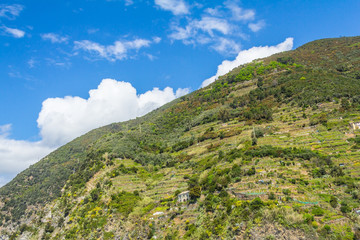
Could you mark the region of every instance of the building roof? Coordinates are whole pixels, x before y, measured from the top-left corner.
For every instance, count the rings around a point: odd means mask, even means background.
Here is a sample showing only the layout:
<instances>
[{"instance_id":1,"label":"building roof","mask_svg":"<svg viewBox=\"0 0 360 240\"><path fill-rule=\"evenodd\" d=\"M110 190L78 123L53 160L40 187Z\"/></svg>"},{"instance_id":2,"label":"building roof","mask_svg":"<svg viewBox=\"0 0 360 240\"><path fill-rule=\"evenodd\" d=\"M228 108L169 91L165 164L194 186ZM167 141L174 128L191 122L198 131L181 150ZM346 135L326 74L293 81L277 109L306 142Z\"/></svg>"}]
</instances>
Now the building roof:
<instances>
[{"instance_id":1,"label":"building roof","mask_svg":"<svg viewBox=\"0 0 360 240\"><path fill-rule=\"evenodd\" d=\"M185 191L183 192L182 192L178 195L181 195L189 193L191 191Z\"/></svg>"}]
</instances>

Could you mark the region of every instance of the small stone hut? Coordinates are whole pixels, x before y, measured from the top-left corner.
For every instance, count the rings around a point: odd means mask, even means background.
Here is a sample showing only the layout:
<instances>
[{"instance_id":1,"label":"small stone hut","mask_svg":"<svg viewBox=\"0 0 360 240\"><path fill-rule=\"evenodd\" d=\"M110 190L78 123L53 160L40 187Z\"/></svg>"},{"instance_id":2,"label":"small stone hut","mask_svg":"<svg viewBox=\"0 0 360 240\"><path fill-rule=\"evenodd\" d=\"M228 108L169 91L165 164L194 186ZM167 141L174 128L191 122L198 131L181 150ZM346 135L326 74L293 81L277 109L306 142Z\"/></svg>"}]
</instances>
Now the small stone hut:
<instances>
[{"instance_id":1,"label":"small stone hut","mask_svg":"<svg viewBox=\"0 0 360 240\"><path fill-rule=\"evenodd\" d=\"M185 191L181 193L178 195L178 202L186 202L190 200L190 198L189 191Z\"/></svg>"}]
</instances>

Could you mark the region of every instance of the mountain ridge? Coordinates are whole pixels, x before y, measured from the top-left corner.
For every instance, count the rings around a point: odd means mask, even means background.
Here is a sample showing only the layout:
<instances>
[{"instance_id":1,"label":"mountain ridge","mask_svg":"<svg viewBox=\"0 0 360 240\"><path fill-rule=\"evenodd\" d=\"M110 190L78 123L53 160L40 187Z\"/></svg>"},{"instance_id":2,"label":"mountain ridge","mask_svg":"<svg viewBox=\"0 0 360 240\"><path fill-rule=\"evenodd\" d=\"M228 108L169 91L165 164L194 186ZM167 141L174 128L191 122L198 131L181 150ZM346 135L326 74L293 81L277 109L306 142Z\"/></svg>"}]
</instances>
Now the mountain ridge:
<instances>
[{"instance_id":1,"label":"mountain ridge","mask_svg":"<svg viewBox=\"0 0 360 240\"><path fill-rule=\"evenodd\" d=\"M230 217L237 214L227 209L229 205L237 211L264 209L264 214L275 206L270 194L278 191L272 186L267 200L262 198L237 202L236 191L231 192L230 188L240 189L238 183L244 178L253 185L261 179L253 180L261 175L254 162L266 162L270 159L280 159L280 166L270 170L266 170L267 174L288 164L301 167L299 184L328 175L335 181L344 176L343 169L335 167L331 158L343 160L342 155L330 149L346 146L345 140L334 137L336 144L328 149L317 142L331 138L318 136L322 132L341 135L353 145L348 151L355 151L352 161L358 161L356 130L349 136L341 132L350 131L347 123L357 120L360 88L360 36L347 38L324 39L311 42L291 51L281 53L240 66L218 79L215 83L175 100L140 118L120 123L115 123L93 130L65 145L21 173L12 181L0 189L1 223L18 235L28 232L46 238L69 238L77 236L72 229L77 228L83 239L92 236L84 224L90 224L81 211L93 212L98 221L113 221L109 214L104 216L104 209L109 209L126 225L132 226L134 236L151 238L156 234L164 238L178 237L201 238L207 236L215 239L223 233L230 237L231 233L251 239L251 232L259 237L265 235L248 219L241 220L246 226L245 231L218 229L213 226L206 228L198 217L202 214L216 222L210 215L227 213ZM306 222L306 213L310 219L304 226L297 222L298 227L276 227L273 222L279 223L279 219L264 223L274 230L289 234L293 231L300 231L299 235L318 238L334 235L323 222L317 221L318 216L326 216L326 211L343 213L341 209L330 210L324 207L322 211L315 207L308 213L301 208L294 208L294 199L310 192L304 183L305 190L289 193L281 187L285 200L293 194L292 210L276 209ZM176 190L190 190L193 201L184 211L189 215L188 208L196 208L195 220L188 223L182 221L174 236L170 234L172 227L166 227L164 231L151 227L149 212L141 213L145 209L153 207L150 211L162 212L165 205L171 209L180 208L176 201ZM299 140L284 142L292 131L304 132L304 128L309 128L309 136L316 135L310 145ZM95 237L111 238L116 235L125 236L124 231L109 231L117 224L113 222L104 225L97 223L101 230ZM45 219L37 210L63 205L55 211L64 222L60 224ZM171 194L153 194L151 188L158 189L156 184L162 177L175 184L169 187ZM114 180L128 176L143 180L135 184L140 190L128 187ZM347 174L353 177L342 179L348 185L360 175L354 170L347 169ZM139 211L138 215L146 219L141 226L135 227L134 222L134 211ZM345 214L349 214L346 205L357 206L359 202L345 199L349 202L342 206ZM351 228L345 233L357 236L355 225L346 222ZM270 180L283 185L283 175L272 173L278 177ZM130 201L137 202L135 209L123 203ZM214 190L206 181L211 181L209 176L216 181ZM217 210L207 204L217 205L216 201L222 202ZM41 223L32 223L25 219L38 219ZM170 171L176 172L176 182L171 176ZM353 183L352 195L359 187ZM23 222L27 222L25 229L19 229ZM35 231L32 226L40 226L41 231ZM75 222L70 219L70 215L78 218ZM156 224L162 225L161 219L156 219ZM176 220L182 211L177 209ZM100 205L102 214L95 210ZM278 142L279 146L267 146ZM338 121L340 117L348 122ZM59 228L65 225L63 233ZM314 126L319 129L312 132ZM68 201L72 207L68 209ZM321 232L317 231L321 224ZM339 231L338 236L344 233Z\"/></svg>"}]
</instances>

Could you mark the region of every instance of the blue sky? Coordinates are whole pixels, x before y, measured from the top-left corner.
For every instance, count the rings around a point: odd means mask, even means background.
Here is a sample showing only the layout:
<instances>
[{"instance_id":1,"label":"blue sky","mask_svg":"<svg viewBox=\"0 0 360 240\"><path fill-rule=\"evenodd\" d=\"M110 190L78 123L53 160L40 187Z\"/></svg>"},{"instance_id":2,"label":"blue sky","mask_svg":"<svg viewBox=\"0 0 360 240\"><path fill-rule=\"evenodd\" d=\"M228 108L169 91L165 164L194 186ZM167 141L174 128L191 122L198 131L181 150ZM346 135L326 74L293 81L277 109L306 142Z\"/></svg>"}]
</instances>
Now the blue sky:
<instances>
[{"instance_id":1,"label":"blue sky","mask_svg":"<svg viewBox=\"0 0 360 240\"><path fill-rule=\"evenodd\" d=\"M31 1L0 1L0 104L0 185L6 182L19 172L57 147L95 127L139 116L183 94L196 89L227 71L233 66L276 52L295 48L307 42L322 38L360 35L360 4L359 0L275 1L228 1L146 0L124 0L52 1L35 0ZM270 46L267 48L252 48L257 46Z\"/></svg>"}]
</instances>

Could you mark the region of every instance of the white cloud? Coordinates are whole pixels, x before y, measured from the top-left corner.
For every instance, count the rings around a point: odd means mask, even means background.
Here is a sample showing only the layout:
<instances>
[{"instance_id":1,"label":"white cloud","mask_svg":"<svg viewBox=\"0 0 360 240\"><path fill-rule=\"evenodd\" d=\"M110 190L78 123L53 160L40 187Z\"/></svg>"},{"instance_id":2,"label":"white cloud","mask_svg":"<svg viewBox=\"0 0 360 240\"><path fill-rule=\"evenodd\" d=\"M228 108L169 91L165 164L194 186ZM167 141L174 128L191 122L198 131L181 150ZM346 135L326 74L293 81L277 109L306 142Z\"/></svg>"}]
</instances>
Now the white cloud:
<instances>
[{"instance_id":1,"label":"white cloud","mask_svg":"<svg viewBox=\"0 0 360 240\"><path fill-rule=\"evenodd\" d=\"M7 4L0 4L0 17L4 17L9 19L12 20L16 18L24 8L24 6L19 4L5 5Z\"/></svg>"},{"instance_id":2,"label":"white cloud","mask_svg":"<svg viewBox=\"0 0 360 240\"><path fill-rule=\"evenodd\" d=\"M241 25L249 27L246 21L255 20L255 11L251 9L244 9L238 6L239 1L226 1L223 5L219 5L212 8L208 8L204 9L199 19L195 19L190 17L183 18L184 21L180 21L177 17L170 25L171 33L167 36L173 41L179 40L188 45L207 45L212 49L222 54L226 54L227 55L237 53L240 48L240 43L239 38L247 38L247 36L241 29ZM256 22L257 26L250 25L253 29L258 28L258 30L265 26L265 21Z\"/></svg>"},{"instance_id":3,"label":"white cloud","mask_svg":"<svg viewBox=\"0 0 360 240\"><path fill-rule=\"evenodd\" d=\"M11 180L17 173L25 169L39 160L61 145L95 128L115 122L120 122L141 116L161 106L170 101L189 93L189 89L178 88L175 93L172 88L168 87L164 89L155 88L142 94L138 94L135 88L129 82L122 82L111 79L104 79L97 88L89 91L89 98L86 99L75 96L67 96L63 98L49 98L44 101L37 121L42 140L35 142L16 140L10 138L11 124L4 125L0 126L0 186Z\"/></svg>"},{"instance_id":4,"label":"white cloud","mask_svg":"<svg viewBox=\"0 0 360 240\"><path fill-rule=\"evenodd\" d=\"M253 47L247 50L243 50L238 53L237 57L233 61L225 60L219 65L215 76L207 79L202 83L201 87L205 87L215 81L218 77L223 75L229 72L233 69L243 64L248 63L256 59L263 58L283 51L287 51L292 49L293 45L293 38L287 38L285 41L275 46L267 46Z\"/></svg>"},{"instance_id":5,"label":"white cloud","mask_svg":"<svg viewBox=\"0 0 360 240\"><path fill-rule=\"evenodd\" d=\"M176 90L175 97L178 98L187 94L191 91L190 90L189 88L179 88Z\"/></svg>"},{"instance_id":6,"label":"white cloud","mask_svg":"<svg viewBox=\"0 0 360 240\"><path fill-rule=\"evenodd\" d=\"M83 50L97 54L97 55L110 61L122 60L127 58L129 54L129 51L134 50L135 52L144 47L149 47L153 43L159 43L162 39L158 37L154 37L153 41L144 39L136 39L132 41L117 41L112 45L105 46L98 43L87 40L79 41L74 41L75 50Z\"/></svg>"},{"instance_id":7,"label":"white cloud","mask_svg":"<svg viewBox=\"0 0 360 240\"><path fill-rule=\"evenodd\" d=\"M222 12L219 9L219 7L214 7L216 8L206 8L204 11L204 13L209 14L211 16L220 17L222 16Z\"/></svg>"},{"instance_id":8,"label":"white cloud","mask_svg":"<svg viewBox=\"0 0 360 240\"><path fill-rule=\"evenodd\" d=\"M33 164L49 153L55 149L48 146L41 142L32 142L9 139L11 128L11 124L6 125L0 126L0 166L1 164L0 173L0 186L4 184L8 181L17 173L23 170L29 166L29 165Z\"/></svg>"},{"instance_id":9,"label":"white cloud","mask_svg":"<svg viewBox=\"0 0 360 240\"><path fill-rule=\"evenodd\" d=\"M166 10L170 11L175 15L189 14L189 9L186 3L182 0L155 0L155 4L159 6L163 9Z\"/></svg>"},{"instance_id":10,"label":"white cloud","mask_svg":"<svg viewBox=\"0 0 360 240\"><path fill-rule=\"evenodd\" d=\"M249 22L248 27L252 30L250 31L257 32L263 28L264 28L266 24L264 20L261 20L255 23L250 23Z\"/></svg>"},{"instance_id":11,"label":"white cloud","mask_svg":"<svg viewBox=\"0 0 360 240\"><path fill-rule=\"evenodd\" d=\"M115 122L123 121L141 116L182 95L189 92L185 89L178 89L175 94L173 89L168 87L163 90L156 88L143 94L138 95L136 90L129 82L121 82L111 79L104 79L97 88L89 91L89 98L85 99L78 97L67 96L63 98L50 98L44 101L37 121L43 141L52 146L57 146L71 140L76 137L81 135L94 128Z\"/></svg>"},{"instance_id":12,"label":"white cloud","mask_svg":"<svg viewBox=\"0 0 360 240\"><path fill-rule=\"evenodd\" d=\"M3 138L8 136L10 132L11 128L11 124L8 124L4 125L0 125L0 138Z\"/></svg>"},{"instance_id":13,"label":"white cloud","mask_svg":"<svg viewBox=\"0 0 360 240\"><path fill-rule=\"evenodd\" d=\"M230 39L223 38L219 38L219 39L218 43L215 43L212 47L212 48L221 53L225 53L223 54L229 53L233 54L234 53L238 53L240 49L240 45L234 41Z\"/></svg>"},{"instance_id":14,"label":"white cloud","mask_svg":"<svg viewBox=\"0 0 360 240\"><path fill-rule=\"evenodd\" d=\"M99 29L97 28L92 28L87 30L88 34L93 34L99 31Z\"/></svg>"},{"instance_id":15,"label":"white cloud","mask_svg":"<svg viewBox=\"0 0 360 240\"><path fill-rule=\"evenodd\" d=\"M29 68L33 68L35 66L36 62L32 57L29 61L28 59L27 65L28 63Z\"/></svg>"},{"instance_id":16,"label":"white cloud","mask_svg":"<svg viewBox=\"0 0 360 240\"><path fill-rule=\"evenodd\" d=\"M172 27L173 32L169 36L170 39L175 40L181 40L185 44L191 44L195 45L198 44L203 45L210 44L211 48L221 53L226 53L228 49L232 54L234 51L238 52L238 44L234 40L223 37L229 35L235 27L230 24L227 20L219 18L208 16L204 16L199 20L193 20L189 21L188 25L184 27L180 27L174 24Z\"/></svg>"},{"instance_id":17,"label":"white cloud","mask_svg":"<svg viewBox=\"0 0 360 240\"><path fill-rule=\"evenodd\" d=\"M162 39L159 37L155 36L154 38L153 36L153 42L156 43L160 43Z\"/></svg>"},{"instance_id":18,"label":"white cloud","mask_svg":"<svg viewBox=\"0 0 360 240\"><path fill-rule=\"evenodd\" d=\"M64 43L68 41L68 37L57 35L59 34L51 33L47 33L45 34L41 34L41 38L44 40L47 40L52 42L53 43Z\"/></svg>"},{"instance_id":19,"label":"white cloud","mask_svg":"<svg viewBox=\"0 0 360 240\"><path fill-rule=\"evenodd\" d=\"M235 21L244 21L253 20L255 17L255 11L251 9L244 9L238 6L237 3L239 1L227 1L225 4L226 7L232 12L232 16Z\"/></svg>"},{"instance_id":20,"label":"white cloud","mask_svg":"<svg viewBox=\"0 0 360 240\"><path fill-rule=\"evenodd\" d=\"M125 0L125 6L129 6L134 4L133 0Z\"/></svg>"},{"instance_id":21,"label":"white cloud","mask_svg":"<svg viewBox=\"0 0 360 240\"><path fill-rule=\"evenodd\" d=\"M232 26L224 19L217 18L204 16L199 20L191 20L188 25L183 28L175 25L172 26L173 33L170 34L169 37L174 40L186 40L188 41L192 39L197 41L197 39L202 37L202 34L206 34L213 38L214 34L214 30L221 34L226 35L230 33Z\"/></svg>"},{"instance_id":22,"label":"white cloud","mask_svg":"<svg viewBox=\"0 0 360 240\"><path fill-rule=\"evenodd\" d=\"M157 57L151 54L144 54L150 59L148 60L155 61L153 60L157 59Z\"/></svg>"},{"instance_id":23,"label":"white cloud","mask_svg":"<svg viewBox=\"0 0 360 240\"><path fill-rule=\"evenodd\" d=\"M192 24L194 29L200 29L205 32L206 32L211 36L213 36L213 30L215 30L225 35L229 33L231 29L231 27L228 22L224 19L217 18L213 17L201 17L203 18L199 21L196 21L196 20L191 23Z\"/></svg>"},{"instance_id":24,"label":"white cloud","mask_svg":"<svg viewBox=\"0 0 360 240\"><path fill-rule=\"evenodd\" d=\"M3 29L5 33L9 34L13 37L18 38L23 38L25 34L25 32L21 30L14 28L9 28L5 26L3 26L2 29Z\"/></svg>"}]
</instances>

